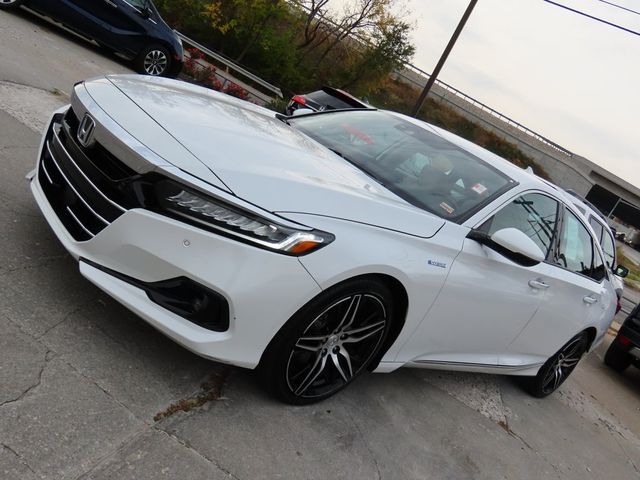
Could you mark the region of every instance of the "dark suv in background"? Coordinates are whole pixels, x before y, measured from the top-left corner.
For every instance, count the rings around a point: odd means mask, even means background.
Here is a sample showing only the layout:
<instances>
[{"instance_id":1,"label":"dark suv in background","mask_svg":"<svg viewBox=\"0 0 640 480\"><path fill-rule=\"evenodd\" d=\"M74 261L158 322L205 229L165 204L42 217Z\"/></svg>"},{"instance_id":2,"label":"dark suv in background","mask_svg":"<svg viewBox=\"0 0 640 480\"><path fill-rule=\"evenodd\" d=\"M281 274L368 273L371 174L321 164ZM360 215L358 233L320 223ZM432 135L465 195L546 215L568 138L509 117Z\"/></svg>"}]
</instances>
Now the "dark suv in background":
<instances>
[{"instance_id":1,"label":"dark suv in background","mask_svg":"<svg viewBox=\"0 0 640 480\"><path fill-rule=\"evenodd\" d=\"M631 365L640 366L640 304L634 308L621 327L617 335L606 352L604 360L607 365L617 371L623 371Z\"/></svg>"},{"instance_id":2,"label":"dark suv in background","mask_svg":"<svg viewBox=\"0 0 640 480\"><path fill-rule=\"evenodd\" d=\"M178 76L184 60L182 44L178 36L163 20L151 0L0 0L0 9L9 9L23 6L32 11L62 24L70 30L97 43L104 48L121 54L134 61L135 69L140 73L155 76Z\"/></svg>"}]
</instances>

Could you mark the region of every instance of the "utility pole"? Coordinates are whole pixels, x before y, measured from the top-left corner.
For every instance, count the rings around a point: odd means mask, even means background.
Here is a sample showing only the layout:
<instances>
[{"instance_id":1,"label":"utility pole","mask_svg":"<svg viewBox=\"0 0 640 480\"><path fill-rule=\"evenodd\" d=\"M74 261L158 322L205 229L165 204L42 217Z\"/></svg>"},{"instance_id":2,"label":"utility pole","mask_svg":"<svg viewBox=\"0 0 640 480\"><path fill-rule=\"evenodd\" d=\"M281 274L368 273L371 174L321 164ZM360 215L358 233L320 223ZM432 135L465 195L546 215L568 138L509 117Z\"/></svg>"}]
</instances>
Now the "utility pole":
<instances>
[{"instance_id":1,"label":"utility pole","mask_svg":"<svg viewBox=\"0 0 640 480\"><path fill-rule=\"evenodd\" d=\"M417 117L418 114L423 105L426 98L437 78L451 51L473 10L478 0L471 0L459 23L434 70L430 76L425 87L416 103L412 112L412 117Z\"/></svg>"}]
</instances>

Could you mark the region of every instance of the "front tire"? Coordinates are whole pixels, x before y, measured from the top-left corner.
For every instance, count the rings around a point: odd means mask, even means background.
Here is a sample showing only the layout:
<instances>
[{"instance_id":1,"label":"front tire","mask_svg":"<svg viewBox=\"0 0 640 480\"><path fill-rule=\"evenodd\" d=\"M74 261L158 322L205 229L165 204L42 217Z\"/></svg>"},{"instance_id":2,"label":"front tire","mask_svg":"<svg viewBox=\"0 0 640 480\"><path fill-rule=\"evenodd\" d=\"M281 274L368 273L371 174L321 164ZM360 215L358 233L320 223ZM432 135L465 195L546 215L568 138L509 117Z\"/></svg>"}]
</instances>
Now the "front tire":
<instances>
[{"instance_id":1,"label":"front tire","mask_svg":"<svg viewBox=\"0 0 640 480\"><path fill-rule=\"evenodd\" d=\"M137 72L146 75L155 76L159 77L168 75L170 71L172 64L171 56L168 50L162 46L158 45L150 45L143 49L135 60L135 68Z\"/></svg>"},{"instance_id":2,"label":"front tire","mask_svg":"<svg viewBox=\"0 0 640 480\"><path fill-rule=\"evenodd\" d=\"M568 342L542 366L536 376L525 380L525 387L532 396L539 398L545 397L556 391L564 382L573 371L588 348L588 337L586 333L582 332L574 337Z\"/></svg>"},{"instance_id":3,"label":"front tire","mask_svg":"<svg viewBox=\"0 0 640 480\"><path fill-rule=\"evenodd\" d=\"M270 393L285 403L300 405L315 403L334 395L352 382L367 369L384 343L389 331L394 313L391 291L383 284L369 279L355 279L338 285L322 293L296 313L278 333L267 347L258 370L266 387Z\"/></svg>"},{"instance_id":4,"label":"front tire","mask_svg":"<svg viewBox=\"0 0 640 480\"><path fill-rule=\"evenodd\" d=\"M20 5L24 4L25 0L0 0L0 10L5 10L14 9L20 7Z\"/></svg>"},{"instance_id":5,"label":"front tire","mask_svg":"<svg viewBox=\"0 0 640 480\"><path fill-rule=\"evenodd\" d=\"M631 365L632 361L631 357L618 343L617 339L614 339L607 351L604 358L604 363L611 368L619 372L623 372L625 370Z\"/></svg>"}]
</instances>

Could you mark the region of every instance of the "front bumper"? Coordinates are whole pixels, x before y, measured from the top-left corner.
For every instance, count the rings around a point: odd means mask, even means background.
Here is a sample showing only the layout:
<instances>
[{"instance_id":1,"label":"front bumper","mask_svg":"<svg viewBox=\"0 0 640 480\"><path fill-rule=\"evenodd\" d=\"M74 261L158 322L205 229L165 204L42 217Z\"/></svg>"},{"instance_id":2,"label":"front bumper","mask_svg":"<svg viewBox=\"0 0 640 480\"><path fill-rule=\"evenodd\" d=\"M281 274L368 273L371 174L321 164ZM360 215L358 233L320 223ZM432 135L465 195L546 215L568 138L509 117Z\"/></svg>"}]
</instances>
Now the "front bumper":
<instances>
[{"instance_id":1,"label":"front bumper","mask_svg":"<svg viewBox=\"0 0 640 480\"><path fill-rule=\"evenodd\" d=\"M31 190L38 205L57 237L74 258L79 260L81 274L163 333L188 349L207 358L252 369L259 363L262 353L275 334L296 311L320 292L320 288L296 258L267 251L196 228L176 220L139 208L126 210L89 239L79 239L66 228L58 213L47 197L41 183L49 180L44 178L40 164L44 155L51 151L46 139L40 151L38 168L31 178ZM203 328L152 301L146 291L91 264L98 265L143 282L157 282L183 276L220 294L228 303L229 327L226 331L218 332Z\"/></svg>"}]
</instances>

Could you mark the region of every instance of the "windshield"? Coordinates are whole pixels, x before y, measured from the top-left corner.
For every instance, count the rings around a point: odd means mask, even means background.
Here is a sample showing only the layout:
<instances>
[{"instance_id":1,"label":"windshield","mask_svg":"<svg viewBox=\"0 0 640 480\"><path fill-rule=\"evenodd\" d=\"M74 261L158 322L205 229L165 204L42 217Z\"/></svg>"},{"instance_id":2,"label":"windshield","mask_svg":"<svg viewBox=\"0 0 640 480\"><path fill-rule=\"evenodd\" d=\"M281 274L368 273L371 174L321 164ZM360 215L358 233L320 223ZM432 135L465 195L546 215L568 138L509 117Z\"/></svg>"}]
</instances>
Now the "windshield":
<instances>
[{"instance_id":1,"label":"windshield","mask_svg":"<svg viewBox=\"0 0 640 480\"><path fill-rule=\"evenodd\" d=\"M390 190L410 203L449 220L462 221L515 183L511 179L479 158L453 144L427 129L385 112L373 111L347 111L297 117L288 119L292 125L355 165Z\"/></svg>"}]
</instances>

